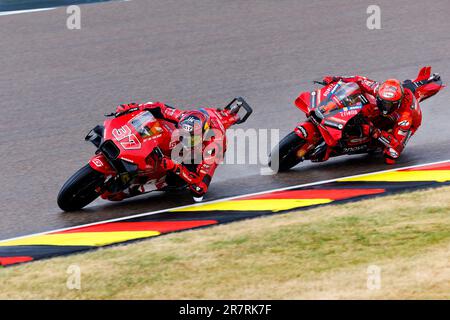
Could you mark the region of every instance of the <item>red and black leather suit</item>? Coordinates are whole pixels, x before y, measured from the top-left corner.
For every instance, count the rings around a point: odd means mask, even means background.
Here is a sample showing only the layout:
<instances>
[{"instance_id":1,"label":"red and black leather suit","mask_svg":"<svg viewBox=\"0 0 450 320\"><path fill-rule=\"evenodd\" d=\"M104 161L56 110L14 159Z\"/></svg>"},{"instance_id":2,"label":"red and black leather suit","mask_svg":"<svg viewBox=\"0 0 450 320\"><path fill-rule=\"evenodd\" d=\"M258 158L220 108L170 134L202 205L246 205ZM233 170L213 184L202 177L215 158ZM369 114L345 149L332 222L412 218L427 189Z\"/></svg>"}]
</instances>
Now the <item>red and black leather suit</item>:
<instances>
[{"instance_id":1,"label":"red and black leather suit","mask_svg":"<svg viewBox=\"0 0 450 320\"><path fill-rule=\"evenodd\" d=\"M395 110L390 113L385 115L381 112L376 104L367 104L363 110L364 116L374 125L369 129L371 135L385 146L384 152L385 158L387 163L393 164L400 155L411 136L415 133L420 126L422 121L422 113L418 102L409 88L403 87L403 97L400 106ZM346 77L340 76L338 77L328 76L324 78L324 82L329 84L340 80L344 82L352 82L357 83L363 92L376 97L381 83L374 81L362 76L356 75L357 76Z\"/></svg>"}]
</instances>

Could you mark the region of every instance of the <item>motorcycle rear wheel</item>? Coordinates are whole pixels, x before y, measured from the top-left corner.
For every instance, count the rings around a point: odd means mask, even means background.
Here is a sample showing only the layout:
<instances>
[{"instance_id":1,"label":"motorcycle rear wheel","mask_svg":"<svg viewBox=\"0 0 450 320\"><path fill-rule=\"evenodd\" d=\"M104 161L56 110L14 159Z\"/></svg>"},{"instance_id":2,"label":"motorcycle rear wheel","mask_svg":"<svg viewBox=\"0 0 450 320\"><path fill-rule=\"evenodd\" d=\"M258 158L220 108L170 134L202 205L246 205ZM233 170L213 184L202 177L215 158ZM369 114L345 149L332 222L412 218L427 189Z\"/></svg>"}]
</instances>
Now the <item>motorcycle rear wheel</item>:
<instances>
[{"instance_id":1,"label":"motorcycle rear wheel","mask_svg":"<svg viewBox=\"0 0 450 320\"><path fill-rule=\"evenodd\" d=\"M269 157L269 165L273 171L277 172L281 172L286 171L290 169L302 161L302 158L297 157L297 150L306 142L295 133L296 132L291 132L279 142L279 144L274 147ZM276 154L280 155L277 158L272 156Z\"/></svg>"},{"instance_id":2,"label":"motorcycle rear wheel","mask_svg":"<svg viewBox=\"0 0 450 320\"><path fill-rule=\"evenodd\" d=\"M96 189L104 184L105 178L103 174L92 169L90 165L87 164L70 177L60 190L57 200L58 205L62 210L67 212L80 210L81 209L95 200L99 195L96 190Z\"/></svg>"}]
</instances>

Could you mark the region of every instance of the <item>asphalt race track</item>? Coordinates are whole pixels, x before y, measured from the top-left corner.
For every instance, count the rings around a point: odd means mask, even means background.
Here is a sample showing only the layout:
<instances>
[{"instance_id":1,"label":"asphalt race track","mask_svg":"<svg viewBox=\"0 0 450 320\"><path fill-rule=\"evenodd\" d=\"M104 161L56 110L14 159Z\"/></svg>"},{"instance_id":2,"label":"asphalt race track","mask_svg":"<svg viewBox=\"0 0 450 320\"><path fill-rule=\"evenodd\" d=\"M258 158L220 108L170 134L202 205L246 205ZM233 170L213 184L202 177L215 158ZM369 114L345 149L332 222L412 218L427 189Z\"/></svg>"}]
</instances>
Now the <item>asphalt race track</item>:
<instances>
[{"instance_id":1,"label":"asphalt race track","mask_svg":"<svg viewBox=\"0 0 450 320\"><path fill-rule=\"evenodd\" d=\"M243 95L254 109L254 114L241 128L281 128L280 136L287 134L303 116L292 104L299 92L314 88L311 81L327 74L363 74L379 81L388 77L415 78L420 66L429 65L447 82L450 77L450 1L440 0L431 3L406 1L376 1L382 11L382 30L369 30L366 26L366 10L371 1L304 1L294 0L272 1L213 1L191 0L181 2L172 0L154 1L127 1L81 5L81 30L67 30L66 25L67 16L64 7L49 11L0 16L0 36L1 40L0 105L1 186L0 239L120 217L187 204L192 202L188 194L156 194L120 203L97 201L83 211L75 213L61 213L56 204L56 197L60 187L71 174L84 164L94 152L94 147L82 141L87 131L103 120L103 114L112 111L117 104L133 101L159 100L183 108L203 106L224 106L233 96ZM341 157L322 164L302 164L291 172L274 176L260 176L258 165L225 165L219 168L208 194L208 200L310 182L387 169L381 159L372 159L366 156ZM422 127L412 139L397 166L403 166L450 159L450 92L445 90L422 104L424 119Z\"/></svg>"}]
</instances>

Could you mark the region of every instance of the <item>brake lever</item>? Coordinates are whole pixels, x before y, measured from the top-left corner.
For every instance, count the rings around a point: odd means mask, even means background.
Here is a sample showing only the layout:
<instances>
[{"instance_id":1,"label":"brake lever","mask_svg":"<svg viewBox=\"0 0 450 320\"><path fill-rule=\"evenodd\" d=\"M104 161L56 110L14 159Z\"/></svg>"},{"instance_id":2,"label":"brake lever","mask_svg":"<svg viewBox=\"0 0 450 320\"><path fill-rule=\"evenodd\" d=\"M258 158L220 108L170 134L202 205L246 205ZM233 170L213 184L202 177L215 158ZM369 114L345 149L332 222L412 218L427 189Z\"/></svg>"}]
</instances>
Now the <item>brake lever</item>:
<instances>
[{"instance_id":1,"label":"brake lever","mask_svg":"<svg viewBox=\"0 0 450 320\"><path fill-rule=\"evenodd\" d=\"M434 80L437 81L441 80L441 77L439 73L433 73L431 77L433 81Z\"/></svg>"},{"instance_id":2,"label":"brake lever","mask_svg":"<svg viewBox=\"0 0 450 320\"><path fill-rule=\"evenodd\" d=\"M313 83L315 84L319 84L323 86L324 86L328 85L326 83L322 81L318 81L314 80Z\"/></svg>"},{"instance_id":3,"label":"brake lever","mask_svg":"<svg viewBox=\"0 0 450 320\"><path fill-rule=\"evenodd\" d=\"M105 114L105 117L108 117L115 116L116 118L123 115L134 112L140 110L138 107L134 107L136 108L132 108L121 112L115 113Z\"/></svg>"}]
</instances>

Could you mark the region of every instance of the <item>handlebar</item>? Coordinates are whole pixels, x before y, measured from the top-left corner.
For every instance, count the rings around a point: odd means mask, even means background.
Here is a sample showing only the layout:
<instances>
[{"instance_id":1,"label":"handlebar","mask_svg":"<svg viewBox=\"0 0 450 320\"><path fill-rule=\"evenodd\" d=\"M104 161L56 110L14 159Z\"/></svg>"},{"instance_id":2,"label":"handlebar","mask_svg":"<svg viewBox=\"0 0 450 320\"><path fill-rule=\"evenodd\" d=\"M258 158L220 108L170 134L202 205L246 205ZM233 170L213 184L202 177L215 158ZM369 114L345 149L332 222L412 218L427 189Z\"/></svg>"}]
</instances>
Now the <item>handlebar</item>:
<instances>
[{"instance_id":1,"label":"handlebar","mask_svg":"<svg viewBox=\"0 0 450 320\"><path fill-rule=\"evenodd\" d=\"M236 124L240 124L245 122L249 117L252 114L253 110L245 100L241 97L236 97L223 109L228 110L229 110L231 114L237 114L241 108L242 107L244 108L246 112L244 116L237 121Z\"/></svg>"},{"instance_id":2,"label":"handlebar","mask_svg":"<svg viewBox=\"0 0 450 320\"><path fill-rule=\"evenodd\" d=\"M319 84L323 86L324 86L328 85L323 81L313 81L314 84Z\"/></svg>"},{"instance_id":3,"label":"handlebar","mask_svg":"<svg viewBox=\"0 0 450 320\"><path fill-rule=\"evenodd\" d=\"M121 116L127 114L140 110L138 107L134 107L136 108L133 108L120 112L117 113L115 112L107 114L104 114L105 117L112 117L114 116L116 118Z\"/></svg>"}]
</instances>

